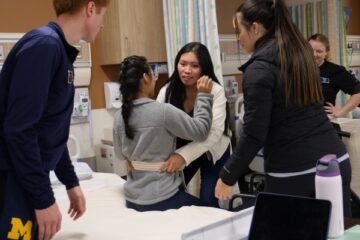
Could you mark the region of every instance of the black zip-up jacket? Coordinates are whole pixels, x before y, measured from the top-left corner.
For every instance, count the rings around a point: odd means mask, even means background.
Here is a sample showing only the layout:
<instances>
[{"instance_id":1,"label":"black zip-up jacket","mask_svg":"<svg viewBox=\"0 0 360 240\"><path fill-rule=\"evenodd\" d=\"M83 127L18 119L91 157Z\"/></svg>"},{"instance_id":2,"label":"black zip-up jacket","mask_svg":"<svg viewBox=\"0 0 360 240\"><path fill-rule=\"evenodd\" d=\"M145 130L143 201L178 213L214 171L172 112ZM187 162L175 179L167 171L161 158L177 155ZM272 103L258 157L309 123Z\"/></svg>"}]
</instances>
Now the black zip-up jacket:
<instances>
[{"instance_id":1,"label":"black zip-up jacket","mask_svg":"<svg viewBox=\"0 0 360 240\"><path fill-rule=\"evenodd\" d=\"M56 24L51 22L47 26L36 29L26 34L13 48L7 57L0 74L0 170L6 170L14 172L25 190L29 193L31 202L35 209L43 209L52 205L55 201L49 178L49 171L54 170L60 181L65 184L68 189L79 185L79 183L70 160L68 150L66 145L69 133L70 122L73 106L74 87L73 82L73 64L78 53L77 49L67 43L60 27Z\"/></svg>"},{"instance_id":2,"label":"black zip-up jacket","mask_svg":"<svg viewBox=\"0 0 360 240\"><path fill-rule=\"evenodd\" d=\"M292 105L285 107L285 103L283 91L280 80L280 70L276 63L278 54L274 40L270 40L262 43L247 62L240 69L244 72L243 80L244 102L245 111L243 131L237 144L231 156L220 173L220 177L224 183L231 185L235 184L239 177L248 170L248 166L260 149L264 146L265 172L284 173L295 172L307 170L314 167L316 163L323 155L333 153L339 157L346 153L345 146L337 135L324 110L322 103L307 107L300 107Z\"/></svg>"}]
</instances>

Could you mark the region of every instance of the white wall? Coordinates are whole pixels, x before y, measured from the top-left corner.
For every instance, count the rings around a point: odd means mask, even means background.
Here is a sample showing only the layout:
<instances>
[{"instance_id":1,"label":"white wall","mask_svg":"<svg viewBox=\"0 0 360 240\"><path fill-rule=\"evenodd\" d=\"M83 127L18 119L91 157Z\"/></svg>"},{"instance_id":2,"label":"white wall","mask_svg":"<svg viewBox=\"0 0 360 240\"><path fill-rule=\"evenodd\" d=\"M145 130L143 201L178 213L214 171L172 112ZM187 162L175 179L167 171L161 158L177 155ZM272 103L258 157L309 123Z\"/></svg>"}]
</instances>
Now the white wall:
<instances>
[{"instance_id":1,"label":"white wall","mask_svg":"<svg viewBox=\"0 0 360 240\"><path fill-rule=\"evenodd\" d=\"M72 135L78 140L79 144L79 158L87 158L95 156L95 154L92 142L91 135L91 127L89 123L83 123L81 124L71 125L70 130L70 134ZM68 146L70 154L71 155L73 155L75 151L76 151L74 145L73 147L73 142L68 142Z\"/></svg>"},{"instance_id":2,"label":"white wall","mask_svg":"<svg viewBox=\"0 0 360 240\"><path fill-rule=\"evenodd\" d=\"M104 138L104 129L112 129L113 127L114 116L115 114L118 110L110 109L112 110L102 109L95 109L97 110L92 110L93 132L93 142L95 147L101 144L101 139Z\"/></svg>"},{"instance_id":3,"label":"white wall","mask_svg":"<svg viewBox=\"0 0 360 240\"><path fill-rule=\"evenodd\" d=\"M96 109L91 111L91 118L90 123L71 125L70 134L74 135L79 141L80 149L80 154L79 158L88 158L95 157L97 148L101 143L101 141L104 137L104 129L112 129L113 125L114 114L118 110ZM69 149L71 152L72 147L69 145Z\"/></svg>"}]
</instances>

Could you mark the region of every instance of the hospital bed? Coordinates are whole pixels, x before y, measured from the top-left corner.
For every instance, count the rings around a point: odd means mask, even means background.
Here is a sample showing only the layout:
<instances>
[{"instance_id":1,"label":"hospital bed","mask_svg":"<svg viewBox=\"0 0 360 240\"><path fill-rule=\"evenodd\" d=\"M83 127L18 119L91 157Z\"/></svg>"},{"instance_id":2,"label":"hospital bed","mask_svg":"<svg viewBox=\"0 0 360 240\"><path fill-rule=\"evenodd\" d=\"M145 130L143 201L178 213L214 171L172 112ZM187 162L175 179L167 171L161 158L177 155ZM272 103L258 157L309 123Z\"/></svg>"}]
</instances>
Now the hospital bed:
<instances>
[{"instance_id":1,"label":"hospital bed","mask_svg":"<svg viewBox=\"0 0 360 240\"><path fill-rule=\"evenodd\" d=\"M87 202L87 212L79 219L74 221L66 214L69 206L67 195L64 186L55 183L53 187L59 207L63 215L61 230L55 235L54 240L93 240L108 239L135 240L139 239L158 240L180 240L183 234L224 219L231 217L235 213L217 208L189 206L175 210L143 212L139 212L125 207L125 201L123 193L123 187L125 180L114 174L106 173L93 173L80 182L83 191Z\"/></svg>"}]
</instances>

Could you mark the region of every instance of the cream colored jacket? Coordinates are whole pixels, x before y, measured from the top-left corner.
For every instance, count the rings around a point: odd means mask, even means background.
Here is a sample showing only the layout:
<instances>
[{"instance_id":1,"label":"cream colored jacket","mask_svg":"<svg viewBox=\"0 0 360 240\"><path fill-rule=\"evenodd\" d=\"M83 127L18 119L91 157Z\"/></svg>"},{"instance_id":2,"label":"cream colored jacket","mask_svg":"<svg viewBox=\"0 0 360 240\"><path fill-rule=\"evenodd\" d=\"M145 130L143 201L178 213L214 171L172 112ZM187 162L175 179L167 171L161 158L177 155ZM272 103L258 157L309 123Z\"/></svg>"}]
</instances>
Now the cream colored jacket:
<instances>
[{"instance_id":1,"label":"cream colored jacket","mask_svg":"<svg viewBox=\"0 0 360 240\"><path fill-rule=\"evenodd\" d=\"M222 86L214 82L211 93L214 95L212 112L213 114L213 120L208 138L205 141L199 142L194 141L176 150L175 152L181 155L185 160L187 165L198 158L203 154L207 152L211 154L212 159L214 163L219 160L229 145L230 143L230 138L224 134L225 121L226 115L226 99L224 90ZM165 102L165 96L167 85L165 85L160 91L157 97L157 101L161 102Z\"/></svg>"}]
</instances>

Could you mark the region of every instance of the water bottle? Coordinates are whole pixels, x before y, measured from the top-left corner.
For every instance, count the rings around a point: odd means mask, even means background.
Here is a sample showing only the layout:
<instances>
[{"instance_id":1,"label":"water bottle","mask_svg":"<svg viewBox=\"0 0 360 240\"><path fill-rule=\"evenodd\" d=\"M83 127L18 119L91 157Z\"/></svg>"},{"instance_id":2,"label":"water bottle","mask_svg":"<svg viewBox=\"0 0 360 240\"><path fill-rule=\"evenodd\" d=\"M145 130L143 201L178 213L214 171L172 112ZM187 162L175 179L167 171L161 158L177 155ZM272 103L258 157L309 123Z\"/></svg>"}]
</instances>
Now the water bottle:
<instances>
[{"instance_id":1,"label":"water bottle","mask_svg":"<svg viewBox=\"0 0 360 240\"><path fill-rule=\"evenodd\" d=\"M330 201L332 206L331 211L330 223L329 228L328 237L335 238L340 236L344 234L344 225L343 206L343 202L342 181L339 166L336 155L332 154L328 154L321 158L318 163L316 169L315 183L316 199L325 199Z\"/></svg>"}]
</instances>

